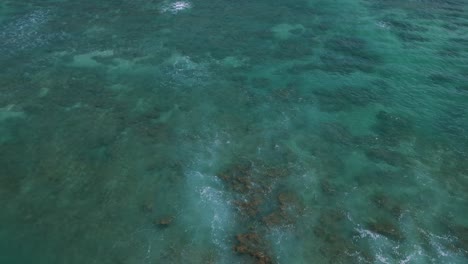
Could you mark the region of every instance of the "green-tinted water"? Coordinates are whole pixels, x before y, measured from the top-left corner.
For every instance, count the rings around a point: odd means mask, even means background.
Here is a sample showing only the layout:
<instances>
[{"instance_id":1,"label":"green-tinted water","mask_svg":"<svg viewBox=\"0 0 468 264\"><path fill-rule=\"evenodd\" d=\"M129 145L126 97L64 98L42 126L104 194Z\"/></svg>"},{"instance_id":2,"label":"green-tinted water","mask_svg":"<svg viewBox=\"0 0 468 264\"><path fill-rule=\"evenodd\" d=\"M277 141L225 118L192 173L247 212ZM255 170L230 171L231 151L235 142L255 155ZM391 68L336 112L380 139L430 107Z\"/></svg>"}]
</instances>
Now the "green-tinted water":
<instances>
[{"instance_id":1,"label":"green-tinted water","mask_svg":"<svg viewBox=\"0 0 468 264\"><path fill-rule=\"evenodd\" d=\"M119 0L109 1L33 0L19 1L1 0L0 9L0 263L130 263L468 263L468 3L464 0L387 1L383 0L199 1Z\"/></svg>"}]
</instances>

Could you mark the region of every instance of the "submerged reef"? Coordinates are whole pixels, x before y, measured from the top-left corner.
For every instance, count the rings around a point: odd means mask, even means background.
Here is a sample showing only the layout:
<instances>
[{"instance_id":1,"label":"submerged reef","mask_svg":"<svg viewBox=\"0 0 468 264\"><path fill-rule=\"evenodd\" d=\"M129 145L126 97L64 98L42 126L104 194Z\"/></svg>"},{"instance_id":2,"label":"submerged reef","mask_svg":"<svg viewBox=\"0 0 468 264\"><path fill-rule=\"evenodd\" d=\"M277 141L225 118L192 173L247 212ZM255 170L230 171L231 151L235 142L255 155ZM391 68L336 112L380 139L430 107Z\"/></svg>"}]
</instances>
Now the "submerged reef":
<instances>
[{"instance_id":1,"label":"submerged reef","mask_svg":"<svg viewBox=\"0 0 468 264\"><path fill-rule=\"evenodd\" d=\"M385 0L345 1L296 0L288 1L149 1L145 0L75 1L1 0L0 5L0 198L3 207L0 217L0 263L105 263L466 263L468 258L468 139L467 2L460 0L389 1Z\"/></svg>"}]
</instances>

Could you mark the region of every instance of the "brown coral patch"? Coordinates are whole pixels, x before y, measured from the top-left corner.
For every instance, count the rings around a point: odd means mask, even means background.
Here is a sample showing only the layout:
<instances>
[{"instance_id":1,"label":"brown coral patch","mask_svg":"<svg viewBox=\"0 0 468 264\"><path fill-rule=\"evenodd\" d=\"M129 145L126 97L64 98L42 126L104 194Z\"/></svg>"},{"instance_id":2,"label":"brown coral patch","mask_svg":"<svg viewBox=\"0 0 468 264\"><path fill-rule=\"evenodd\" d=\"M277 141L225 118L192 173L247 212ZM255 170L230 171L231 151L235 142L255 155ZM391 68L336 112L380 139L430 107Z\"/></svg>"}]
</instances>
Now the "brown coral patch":
<instances>
[{"instance_id":1,"label":"brown coral patch","mask_svg":"<svg viewBox=\"0 0 468 264\"><path fill-rule=\"evenodd\" d=\"M256 259L257 264L267 264L272 263L271 257L267 255L264 249L263 243L259 235L255 233L246 233L244 234L238 234L236 237L238 244L233 248L237 253L242 254L248 255Z\"/></svg>"},{"instance_id":2,"label":"brown coral patch","mask_svg":"<svg viewBox=\"0 0 468 264\"><path fill-rule=\"evenodd\" d=\"M386 237L393 240L400 241L404 239L404 237L401 231L393 223L389 221L384 219L379 219L381 220L375 220L368 223L367 222L367 227L373 232L377 233Z\"/></svg>"},{"instance_id":3,"label":"brown coral patch","mask_svg":"<svg viewBox=\"0 0 468 264\"><path fill-rule=\"evenodd\" d=\"M238 208L241 212L249 216L250 217L254 217L258 215L259 211L259 207L263 202L262 198L256 197L251 199L240 201L235 201L234 203Z\"/></svg>"}]
</instances>

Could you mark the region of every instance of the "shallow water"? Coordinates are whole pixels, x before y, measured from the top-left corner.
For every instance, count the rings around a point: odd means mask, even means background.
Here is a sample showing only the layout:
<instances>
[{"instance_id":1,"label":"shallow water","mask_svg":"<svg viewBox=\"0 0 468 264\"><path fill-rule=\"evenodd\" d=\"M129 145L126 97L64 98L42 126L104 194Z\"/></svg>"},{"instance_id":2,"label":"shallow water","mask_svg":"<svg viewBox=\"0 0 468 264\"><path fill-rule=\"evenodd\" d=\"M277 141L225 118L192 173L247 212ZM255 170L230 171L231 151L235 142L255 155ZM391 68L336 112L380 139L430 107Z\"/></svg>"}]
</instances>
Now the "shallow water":
<instances>
[{"instance_id":1,"label":"shallow water","mask_svg":"<svg viewBox=\"0 0 468 264\"><path fill-rule=\"evenodd\" d=\"M429 263L468 263L468 18L468 2L461 0L386 1L382 0L293 1L154 1L144 0L82 1L15 1L0 1L0 203L0 263Z\"/></svg>"}]
</instances>

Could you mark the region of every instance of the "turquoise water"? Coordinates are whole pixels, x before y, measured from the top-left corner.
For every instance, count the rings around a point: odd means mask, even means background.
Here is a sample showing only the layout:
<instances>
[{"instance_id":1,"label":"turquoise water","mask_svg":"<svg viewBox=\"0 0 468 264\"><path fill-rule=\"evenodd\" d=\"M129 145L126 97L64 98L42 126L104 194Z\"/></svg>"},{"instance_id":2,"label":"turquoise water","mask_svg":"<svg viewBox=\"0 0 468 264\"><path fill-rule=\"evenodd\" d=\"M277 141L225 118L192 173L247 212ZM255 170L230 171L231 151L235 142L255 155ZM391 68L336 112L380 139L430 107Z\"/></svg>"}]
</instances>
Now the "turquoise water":
<instances>
[{"instance_id":1,"label":"turquoise water","mask_svg":"<svg viewBox=\"0 0 468 264\"><path fill-rule=\"evenodd\" d=\"M0 200L0 263L114 263L468 263L468 3L464 0L378 0L204 1L116 0L112 1L30 0L21 1L1 0L0 5Z\"/></svg>"}]
</instances>

